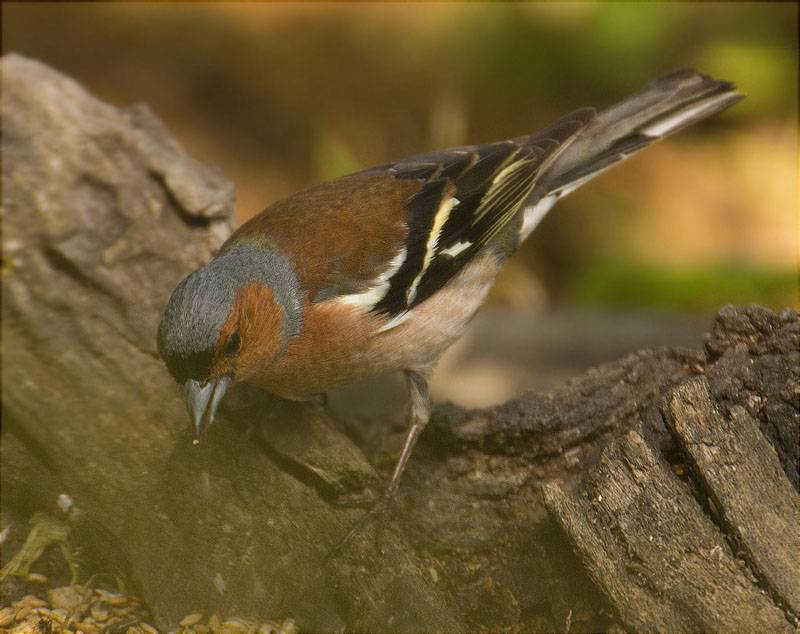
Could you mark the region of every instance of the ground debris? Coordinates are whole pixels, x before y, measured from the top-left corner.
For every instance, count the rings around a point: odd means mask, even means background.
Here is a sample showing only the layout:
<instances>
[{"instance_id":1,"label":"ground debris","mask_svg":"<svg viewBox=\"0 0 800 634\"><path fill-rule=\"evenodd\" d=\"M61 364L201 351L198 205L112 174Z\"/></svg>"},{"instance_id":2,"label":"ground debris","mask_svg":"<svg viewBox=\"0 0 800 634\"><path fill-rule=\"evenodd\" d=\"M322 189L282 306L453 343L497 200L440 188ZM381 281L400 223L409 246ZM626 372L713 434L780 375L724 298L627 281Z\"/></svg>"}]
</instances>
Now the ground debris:
<instances>
[{"instance_id":1,"label":"ground debris","mask_svg":"<svg viewBox=\"0 0 800 634\"><path fill-rule=\"evenodd\" d=\"M156 627L149 622L150 616L137 597L100 588L94 589L79 585L56 587L47 591L46 597L39 597L29 594L0 609L0 633L62 634L98 634L108 632L124 632L132 634L154 634L164 630ZM197 632L213 634L294 634L297 630L293 620L265 621L254 618L231 617L223 620L216 613L206 618L201 610L185 616L178 624L178 628L171 628L166 631L184 634Z\"/></svg>"},{"instance_id":2,"label":"ground debris","mask_svg":"<svg viewBox=\"0 0 800 634\"><path fill-rule=\"evenodd\" d=\"M75 584L49 589L42 598L29 594L1 609L0 632L56 634L62 632L93 634L103 632L130 631L156 631L146 620L150 617L138 598ZM111 610L107 599L110 595L118 599L117 610Z\"/></svg>"}]
</instances>

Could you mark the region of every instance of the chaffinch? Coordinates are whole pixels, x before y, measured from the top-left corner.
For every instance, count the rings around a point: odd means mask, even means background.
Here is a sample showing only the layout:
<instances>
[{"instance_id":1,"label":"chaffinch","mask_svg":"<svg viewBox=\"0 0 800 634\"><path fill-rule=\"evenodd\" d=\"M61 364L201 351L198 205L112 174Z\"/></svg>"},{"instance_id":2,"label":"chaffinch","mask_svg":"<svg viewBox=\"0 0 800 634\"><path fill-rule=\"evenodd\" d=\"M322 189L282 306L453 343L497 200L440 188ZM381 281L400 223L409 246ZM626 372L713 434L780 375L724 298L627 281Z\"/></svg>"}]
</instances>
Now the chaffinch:
<instances>
[{"instance_id":1,"label":"chaffinch","mask_svg":"<svg viewBox=\"0 0 800 634\"><path fill-rule=\"evenodd\" d=\"M158 347L172 376L182 387L198 435L211 422L226 391L232 382L247 381L285 398L300 399L393 370L405 371L410 395L409 431L385 495L374 509L388 509L409 456L431 413L428 379L441 354L462 335L502 267L557 200L611 166L662 137L727 108L743 98L732 84L684 69L655 80L638 93L599 114L592 108L577 109L535 133L496 143L455 148L402 159L327 182L275 203L235 231L212 261L182 280L168 303L158 331Z\"/></svg>"}]
</instances>

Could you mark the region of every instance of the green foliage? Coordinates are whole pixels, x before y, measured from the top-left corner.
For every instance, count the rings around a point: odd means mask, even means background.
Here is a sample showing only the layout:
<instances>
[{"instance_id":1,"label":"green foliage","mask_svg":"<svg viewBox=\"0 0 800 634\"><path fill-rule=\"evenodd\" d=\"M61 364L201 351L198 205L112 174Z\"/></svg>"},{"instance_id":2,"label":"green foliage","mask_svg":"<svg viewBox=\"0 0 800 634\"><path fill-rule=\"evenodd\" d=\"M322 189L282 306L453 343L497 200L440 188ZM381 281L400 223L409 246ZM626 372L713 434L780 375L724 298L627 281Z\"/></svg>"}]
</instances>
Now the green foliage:
<instances>
[{"instance_id":1,"label":"green foliage","mask_svg":"<svg viewBox=\"0 0 800 634\"><path fill-rule=\"evenodd\" d=\"M316 166L320 176L320 180L330 180L359 170L361 167L342 139L330 132L324 131L317 136L315 152Z\"/></svg>"},{"instance_id":2,"label":"green foliage","mask_svg":"<svg viewBox=\"0 0 800 634\"><path fill-rule=\"evenodd\" d=\"M758 304L777 310L797 307L797 276L793 273L771 272L736 263L708 268L694 268L690 270L670 270L661 268L637 266L630 263L612 262L598 262L578 274L570 286L568 296L573 303L595 307L618 306L633 306L675 310L713 311L725 304Z\"/></svg>"}]
</instances>

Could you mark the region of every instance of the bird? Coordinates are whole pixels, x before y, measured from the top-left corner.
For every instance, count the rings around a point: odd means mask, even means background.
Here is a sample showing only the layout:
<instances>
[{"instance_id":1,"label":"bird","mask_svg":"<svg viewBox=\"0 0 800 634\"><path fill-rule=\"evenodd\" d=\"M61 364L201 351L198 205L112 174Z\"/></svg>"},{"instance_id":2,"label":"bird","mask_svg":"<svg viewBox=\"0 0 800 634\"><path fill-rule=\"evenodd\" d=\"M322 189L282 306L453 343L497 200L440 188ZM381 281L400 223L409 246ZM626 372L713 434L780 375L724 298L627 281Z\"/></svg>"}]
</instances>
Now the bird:
<instances>
[{"instance_id":1,"label":"bird","mask_svg":"<svg viewBox=\"0 0 800 634\"><path fill-rule=\"evenodd\" d=\"M624 100L598 113L590 106L575 110L534 133L494 143L465 146L411 156L331 180L277 201L234 231L209 263L190 274L177 286L167 304L157 332L158 349L172 377L181 386L197 438L212 422L226 391L236 382L248 382L285 399L304 400L336 388L389 372L404 371L408 388L408 432L385 492L370 502L373 508L347 533L344 544L370 516L388 514L415 444L432 415L429 379L440 356L461 336L504 265L558 200L615 164L660 139L729 107L745 97L733 85L688 68L663 75Z\"/></svg>"}]
</instances>

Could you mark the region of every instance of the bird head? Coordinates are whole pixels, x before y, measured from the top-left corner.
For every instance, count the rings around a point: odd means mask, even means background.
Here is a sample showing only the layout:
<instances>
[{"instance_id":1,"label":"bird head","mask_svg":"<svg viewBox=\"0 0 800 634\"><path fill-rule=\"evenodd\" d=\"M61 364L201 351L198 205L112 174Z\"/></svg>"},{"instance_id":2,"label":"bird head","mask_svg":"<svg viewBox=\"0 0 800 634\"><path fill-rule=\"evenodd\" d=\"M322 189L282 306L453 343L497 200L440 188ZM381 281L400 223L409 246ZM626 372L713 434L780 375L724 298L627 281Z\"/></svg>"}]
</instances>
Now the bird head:
<instances>
[{"instance_id":1,"label":"bird head","mask_svg":"<svg viewBox=\"0 0 800 634\"><path fill-rule=\"evenodd\" d=\"M302 304L299 285L290 265L279 253L260 246L240 245L226 250L212 262L192 273L180 283L171 296L158 329L158 349L173 377L182 387L187 406L198 436L212 422L224 395L232 383L257 377L260 367L272 362L284 353L290 339L299 333L302 320Z\"/></svg>"}]
</instances>

